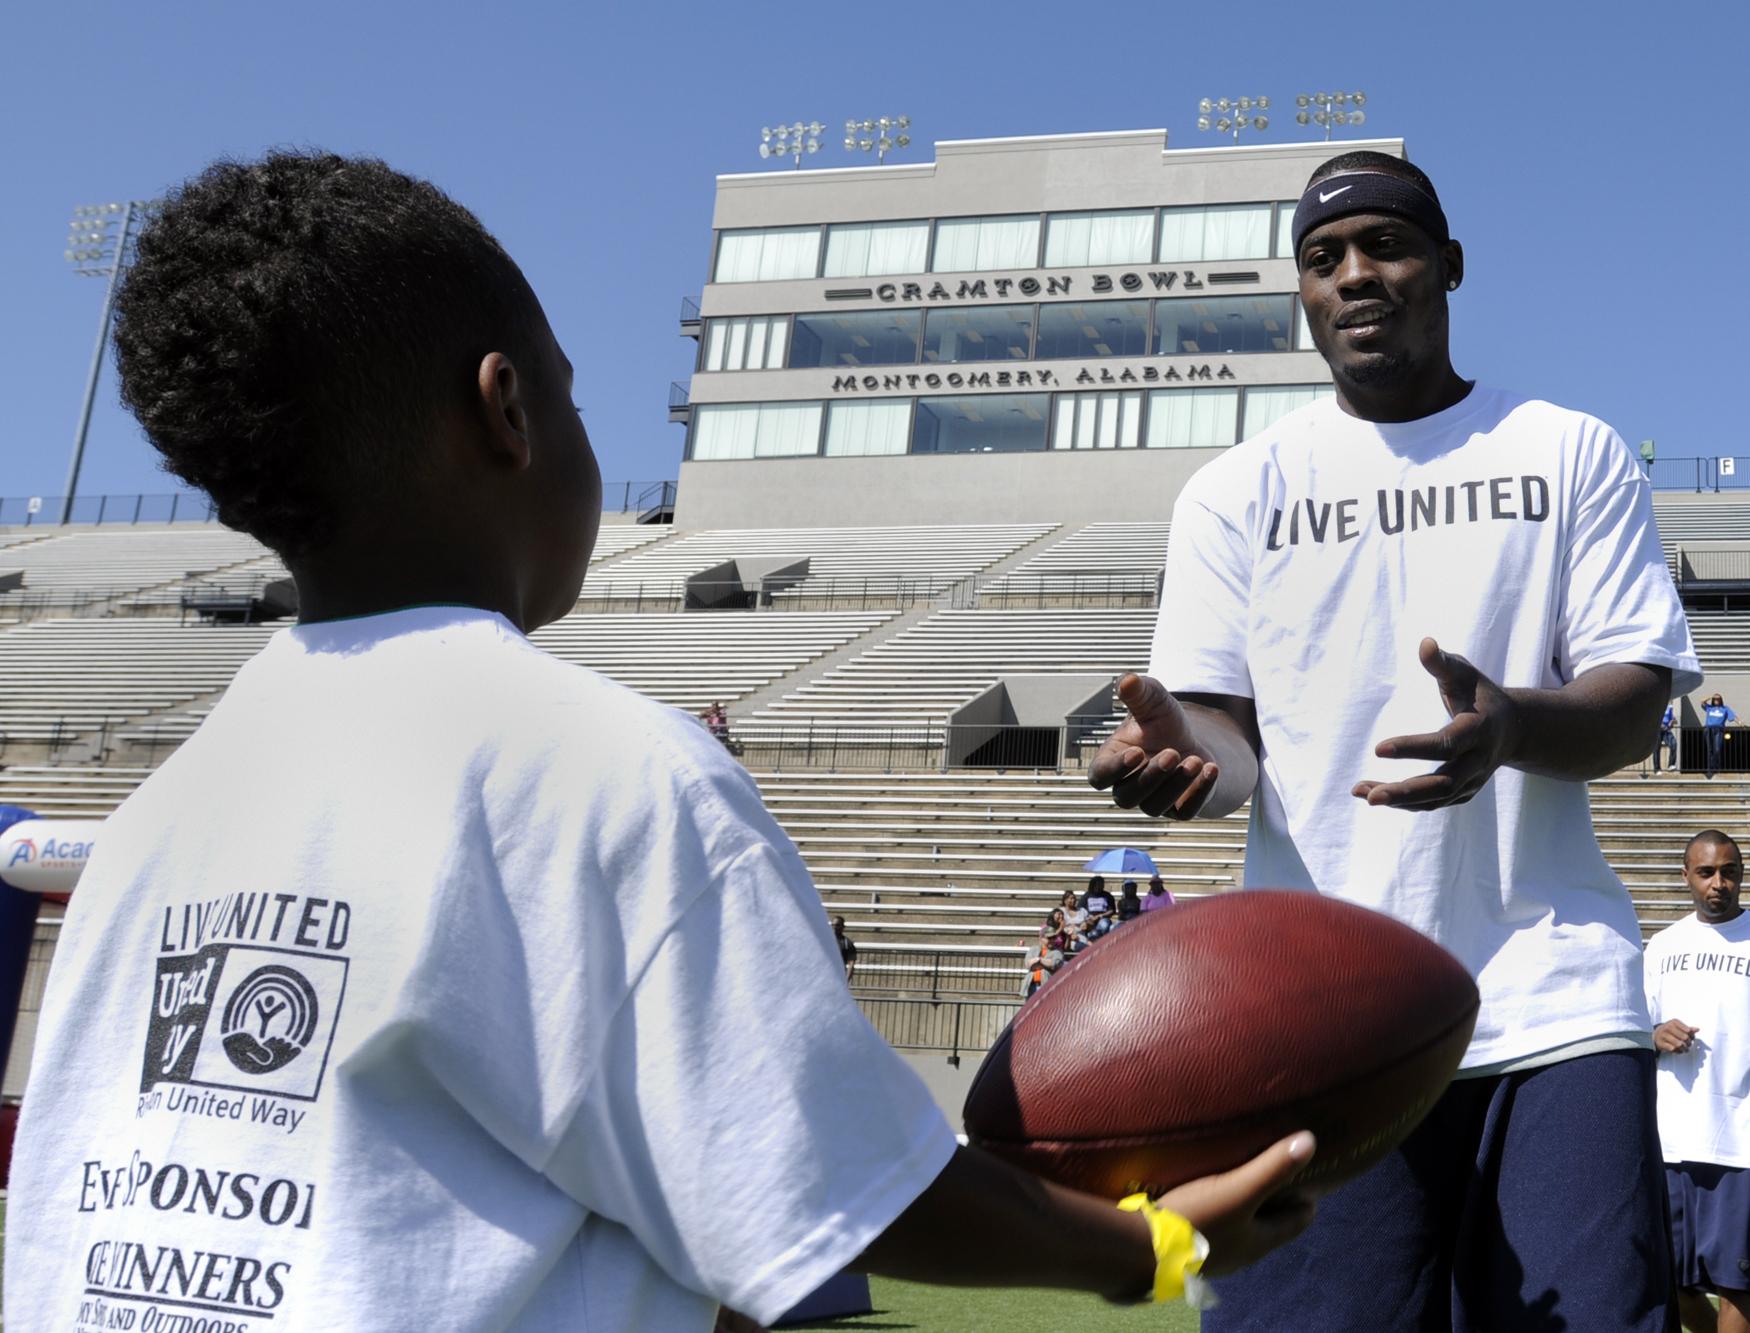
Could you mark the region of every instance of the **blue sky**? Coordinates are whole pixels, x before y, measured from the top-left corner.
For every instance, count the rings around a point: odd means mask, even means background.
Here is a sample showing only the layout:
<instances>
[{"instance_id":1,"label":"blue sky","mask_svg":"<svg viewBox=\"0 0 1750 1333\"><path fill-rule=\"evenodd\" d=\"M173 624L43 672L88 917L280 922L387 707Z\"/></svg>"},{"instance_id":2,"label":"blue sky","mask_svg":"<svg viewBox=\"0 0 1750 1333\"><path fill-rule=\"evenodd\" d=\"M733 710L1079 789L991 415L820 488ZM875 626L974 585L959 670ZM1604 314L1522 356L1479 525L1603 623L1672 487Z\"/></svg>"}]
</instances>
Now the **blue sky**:
<instances>
[{"instance_id":1,"label":"blue sky","mask_svg":"<svg viewBox=\"0 0 1750 1333\"><path fill-rule=\"evenodd\" d=\"M714 175L756 169L759 126L781 120L910 113L918 142L897 160L928 160L932 140L1165 126L1175 147L1212 141L1194 127L1198 97L1266 93L1278 103L1266 140L1308 138L1280 108L1316 86L1366 89L1371 133L1401 137L1437 182L1469 265L1455 308L1455 359L1462 373L1590 410L1634 440L1656 436L1662 457L1749 451L1737 409L1745 370L1750 187L1740 91L1750 8L1542 0L1464 5L1217 3L814 6L393 2L90 4L71 10L28 0L11 8L0 66L4 207L0 207L0 496L60 492L99 309L101 285L68 273L60 252L73 205L153 194L217 156L294 143L375 155L433 180L478 213L525 267L579 371L577 395L610 482L676 476L683 430L666 422L666 385L689 372L693 344L677 336L677 308L705 279ZM169 489L106 373L88 447L83 493ZM836 141L815 162L848 165Z\"/></svg>"}]
</instances>

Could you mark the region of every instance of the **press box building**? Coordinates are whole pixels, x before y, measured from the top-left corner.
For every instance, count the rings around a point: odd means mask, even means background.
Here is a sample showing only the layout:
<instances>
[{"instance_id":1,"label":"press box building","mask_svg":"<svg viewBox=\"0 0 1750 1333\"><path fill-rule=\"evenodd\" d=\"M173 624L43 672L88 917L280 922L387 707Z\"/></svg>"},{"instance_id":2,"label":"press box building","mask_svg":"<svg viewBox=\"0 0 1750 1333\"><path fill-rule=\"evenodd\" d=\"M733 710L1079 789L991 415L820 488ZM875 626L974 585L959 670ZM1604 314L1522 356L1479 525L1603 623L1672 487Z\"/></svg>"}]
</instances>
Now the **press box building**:
<instances>
[{"instance_id":1,"label":"press box building","mask_svg":"<svg viewBox=\"0 0 1750 1333\"><path fill-rule=\"evenodd\" d=\"M1402 140L1167 149L1163 130L937 143L935 162L719 176L710 261L697 316L682 320L699 348L686 399L670 409L688 430L675 519L684 528L1164 519L1186 478L1213 455L1330 389L1329 371L1311 343L1300 307L1289 233L1294 204L1313 168L1337 152L1361 148L1403 155Z\"/></svg>"}]
</instances>

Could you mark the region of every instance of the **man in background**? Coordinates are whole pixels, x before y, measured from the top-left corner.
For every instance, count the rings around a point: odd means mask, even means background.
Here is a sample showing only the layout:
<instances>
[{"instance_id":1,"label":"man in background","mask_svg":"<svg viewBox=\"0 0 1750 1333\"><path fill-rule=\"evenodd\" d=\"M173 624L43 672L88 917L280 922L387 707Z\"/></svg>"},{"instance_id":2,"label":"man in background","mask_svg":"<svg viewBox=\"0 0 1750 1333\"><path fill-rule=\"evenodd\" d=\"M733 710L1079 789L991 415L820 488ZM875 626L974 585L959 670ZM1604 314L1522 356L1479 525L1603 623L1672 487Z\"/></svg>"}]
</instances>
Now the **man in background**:
<instances>
[{"instance_id":1,"label":"man in background","mask_svg":"<svg viewBox=\"0 0 1750 1333\"><path fill-rule=\"evenodd\" d=\"M1694 835L1685 849L1683 876L1694 911L1654 936L1646 948L1644 977L1658 1058L1657 1113L1671 1211L1675 1270L1684 1325L1697 1333L1750 1333L1750 920L1739 902L1745 867L1736 841L1715 828ZM1705 1296L1709 1291L1721 1300L1717 1319Z\"/></svg>"}]
</instances>

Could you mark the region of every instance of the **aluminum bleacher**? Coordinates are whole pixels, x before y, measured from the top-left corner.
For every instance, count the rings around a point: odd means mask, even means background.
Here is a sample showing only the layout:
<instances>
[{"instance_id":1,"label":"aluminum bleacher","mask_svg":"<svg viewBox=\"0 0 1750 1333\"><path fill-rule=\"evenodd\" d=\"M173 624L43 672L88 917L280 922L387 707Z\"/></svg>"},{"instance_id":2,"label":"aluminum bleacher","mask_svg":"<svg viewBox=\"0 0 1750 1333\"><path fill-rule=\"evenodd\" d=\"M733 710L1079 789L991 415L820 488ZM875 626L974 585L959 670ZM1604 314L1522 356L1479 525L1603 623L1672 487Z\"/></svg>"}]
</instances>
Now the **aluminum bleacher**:
<instances>
[{"instance_id":1,"label":"aluminum bleacher","mask_svg":"<svg viewBox=\"0 0 1750 1333\"><path fill-rule=\"evenodd\" d=\"M755 712L741 726L748 733L772 727L913 728L937 737L948 714L1009 674L1063 673L1115 675L1145 668L1156 615L1152 609L1030 609L1022 610L942 610L891 636Z\"/></svg>"},{"instance_id":2,"label":"aluminum bleacher","mask_svg":"<svg viewBox=\"0 0 1750 1333\"><path fill-rule=\"evenodd\" d=\"M1077 775L957 771L950 773L775 773L756 775L763 796L808 863L828 912L844 915L860 950L858 985L874 990L915 990L927 984L945 993L1012 993L1028 941L1064 889L1085 886L1084 861L1105 848L1126 844L1150 851L1175 896L1219 892L1236 884L1244 856L1245 816L1187 824L1158 823L1118 809ZM1750 775L1725 775L1711 783L1688 775L1647 778L1627 773L1590 784L1593 819L1608 860L1625 882L1647 935L1690 910L1679 872L1685 841L1699 827L1739 828L1750 799ZM87 768L68 765L0 770L0 803L19 805L49 816L102 817L150 772L142 768Z\"/></svg>"},{"instance_id":3,"label":"aluminum bleacher","mask_svg":"<svg viewBox=\"0 0 1750 1333\"><path fill-rule=\"evenodd\" d=\"M164 618L110 618L42 620L0 632L0 736L8 742L48 742L116 727L223 689L241 665L266 642L274 627L261 625L182 625Z\"/></svg>"},{"instance_id":4,"label":"aluminum bleacher","mask_svg":"<svg viewBox=\"0 0 1750 1333\"><path fill-rule=\"evenodd\" d=\"M581 597L585 602L656 601L678 598L688 577L728 561L782 558L809 561L807 580L776 599L779 605L810 605L824 597L846 606L865 600L875 605L936 595L1056 530L1055 524L965 525L961 526L718 530L678 535L647 551L637 551L589 575Z\"/></svg>"},{"instance_id":5,"label":"aluminum bleacher","mask_svg":"<svg viewBox=\"0 0 1750 1333\"><path fill-rule=\"evenodd\" d=\"M1103 522L1083 526L980 587L980 605L995 606L1033 602L1044 605L1152 604L1165 563L1170 524L1165 522Z\"/></svg>"},{"instance_id":6,"label":"aluminum bleacher","mask_svg":"<svg viewBox=\"0 0 1750 1333\"><path fill-rule=\"evenodd\" d=\"M262 559L267 551L253 538L215 524L195 526L125 526L57 532L33 541L27 531L21 540L0 550L0 573L16 571L24 574L23 588L0 596L0 616L9 606L84 606L182 581L193 575L210 575Z\"/></svg>"}]
</instances>

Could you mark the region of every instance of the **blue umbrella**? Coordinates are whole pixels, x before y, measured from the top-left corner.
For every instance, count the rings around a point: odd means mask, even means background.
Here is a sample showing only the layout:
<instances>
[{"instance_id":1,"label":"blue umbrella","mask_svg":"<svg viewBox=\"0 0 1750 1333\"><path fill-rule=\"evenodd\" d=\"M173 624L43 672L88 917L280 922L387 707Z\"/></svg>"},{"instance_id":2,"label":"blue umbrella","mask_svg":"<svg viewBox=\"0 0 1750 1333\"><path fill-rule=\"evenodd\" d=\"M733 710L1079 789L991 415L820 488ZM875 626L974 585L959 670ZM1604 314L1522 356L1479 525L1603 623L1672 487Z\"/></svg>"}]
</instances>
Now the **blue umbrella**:
<instances>
[{"instance_id":1,"label":"blue umbrella","mask_svg":"<svg viewBox=\"0 0 1750 1333\"><path fill-rule=\"evenodd\" d=\"M1152 876L1158 872L1155 862L1145 851L1130 847L1121 847L1107 850L1084 864L1083 869L1097 873L1128 874L1146 873Z\"/></svg>"}]
</instances>

